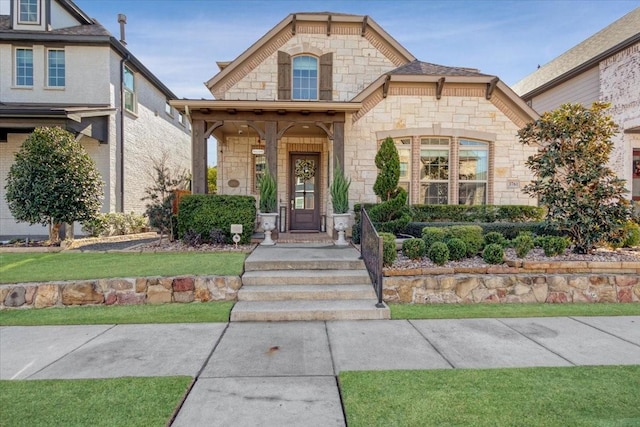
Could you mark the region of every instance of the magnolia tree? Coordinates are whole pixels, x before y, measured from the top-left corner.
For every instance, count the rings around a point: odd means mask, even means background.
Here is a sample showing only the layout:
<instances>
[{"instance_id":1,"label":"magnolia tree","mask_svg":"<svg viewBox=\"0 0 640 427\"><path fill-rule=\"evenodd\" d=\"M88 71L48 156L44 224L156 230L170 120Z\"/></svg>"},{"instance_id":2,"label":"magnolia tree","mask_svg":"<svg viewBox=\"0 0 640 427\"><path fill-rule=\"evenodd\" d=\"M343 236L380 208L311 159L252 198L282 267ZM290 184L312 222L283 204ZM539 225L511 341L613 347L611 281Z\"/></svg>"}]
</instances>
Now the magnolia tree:
<instances>
[{"instance_id":1,"label":"magnolia tree","mask_svg":"<svg viewBox=\"0 0 640 427\"><path fill-rule=\"evenodd\" d=\"M624 180L619 179L607 165L613 146L611 139L618 127L607 113L608 103L595 102L590 109L578 104L566 104L555 110L543 114L541 118L520 130L518 135L522 144L539 146L537 154L530 156L526 164L532 171L534 180L522 190L526 193L538 197L540 203L548 209L546 221L549 227L568 234L574 243L574 252L587 253L599 243L616 238L630 214L629 201L623 197L626 192Z\"/></svg>"},{"instance_id":2,"label":"magnolia tree","mask_svg":"<svg viewBox=\"0 0 640 427\"><path fill-rule=\"evenodd\" d=\"M6 198L10 212L18 222L38 223L50 226L49 237L52 242L59 242L59 230L62 223L81 222L95 218L101 206L103 193L102 189L103 183L95 164L80 143L75 140L74 135L58 127L36 128L26 140L15 157L15 161L11 166L7 177Z\"/></svg>"}]
</instances>

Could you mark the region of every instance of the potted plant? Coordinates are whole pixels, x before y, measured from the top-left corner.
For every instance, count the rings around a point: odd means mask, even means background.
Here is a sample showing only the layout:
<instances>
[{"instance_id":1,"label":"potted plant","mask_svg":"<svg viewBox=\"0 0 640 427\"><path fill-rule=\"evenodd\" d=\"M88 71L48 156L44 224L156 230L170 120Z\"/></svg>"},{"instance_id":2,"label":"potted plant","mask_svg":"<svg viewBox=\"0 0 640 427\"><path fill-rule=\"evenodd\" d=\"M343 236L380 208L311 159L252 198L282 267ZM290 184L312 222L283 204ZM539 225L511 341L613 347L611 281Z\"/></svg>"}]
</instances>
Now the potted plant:
<instances>
[{"instance_id":1,"label":"potted plant","mask_svg":"<svg viewBox=\"0 0 640 427\"><path fill-rule=\"evenodd\" d=\"M276 228L277 206L277 184L274 176L272 175L267 167L264 172L263 176L259 180L260 199L259 202L259 214L261 227L264 231L265 237L261 245L274 245L275 243L271 237L272 231Z\"/></svg>"},{"instance_id":2,"label":"potted plant","mask_svg":"<svg viewBox=\"0 0 640 427\"><path fill-rule=\"evenodd\" d=\"M334 172L333 180L330 188L330 192L334 212L333 217L334 229L338 230L338 239L335 243L338 245L347 245L348 243L345 239L345 231L348 227L350 218L349 207L349 188L352 180L346 178L340 166L339 162L337 162Z\"/></svg>"}]
</instances>

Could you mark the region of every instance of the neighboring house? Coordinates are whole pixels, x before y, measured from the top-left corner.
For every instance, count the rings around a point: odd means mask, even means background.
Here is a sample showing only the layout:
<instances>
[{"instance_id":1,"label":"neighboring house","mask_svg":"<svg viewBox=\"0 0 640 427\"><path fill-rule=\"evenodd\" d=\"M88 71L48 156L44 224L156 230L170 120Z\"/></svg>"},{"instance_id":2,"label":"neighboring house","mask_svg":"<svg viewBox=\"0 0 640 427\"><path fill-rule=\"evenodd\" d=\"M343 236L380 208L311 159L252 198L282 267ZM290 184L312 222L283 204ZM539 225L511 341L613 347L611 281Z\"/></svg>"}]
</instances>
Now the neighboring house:
<instances>
[{"instance_id":1,"label":"neighboring house","mask_svg":"<svg viewBox=\"0 0 640 427\"><path fill-rule=\"evenodd\" d=\"M188 172L191 160L189 123L167 102L177 97L127 50L124 41L117 40L101 25L89 17L70 0L11 0L11 14L0 18L0 202L0 236L47 235L47 230L40 226L16 222L9 211L4 194L8 170L23 142L34 128L40 126L60 126L74 133L96 163L105 183L103 212L143 212L145 204L142 200L144 189L153 183L151 164L165 153L174 167ZM119 16L122 27L126 17Z\"/></svg>"},{"instance_id":2,"label":"neighboring house","mask_svg":"<svg viewBox=\"0 0 640 427\"><path fill-rule=\"evenodd\" d=\"M266 165L277 176L280 213L280 229L284 231L329 230L332 211L328 189L337 162L351 179L350 205L359 202L376 202L373 186L378 173L374 160L382 140L390 136L396 141L401 160L400 185L408 189L411 204L536 204L535 200L522 193L520 188L530 181L530 174L523 161L536 150L518 143L516 132L538 116L511 89L494 76L483 74L474 69L442 66L419 61L388 34L371 17L322 12L291 14L233 61L218 64L222 70L206 83L216 100L177 100L170 103L190 117L193 128L193 189L197 194L206 192L206 140L211 135L218 140L218 194L258 195L256 183ZM305 175L310 164L313 173Z\"/></svg>"},{"instance_id":3,"label":"neighboring house","mask_svg":"<svg viewBox=\"0 0 640 427\"><path fill-rule=\"evenodd\" d=\"M619 133L613 138L614 148L610 161L610 167L629 183L627 187L632 193L633 200L640 201L640 7L631 12L538 69L512 87L539 114L554 109L565 103L581 103L588 107L595 101L604 101L612 104L610 112L614 120L619 125Z\"/></svg>"}]
</instances>

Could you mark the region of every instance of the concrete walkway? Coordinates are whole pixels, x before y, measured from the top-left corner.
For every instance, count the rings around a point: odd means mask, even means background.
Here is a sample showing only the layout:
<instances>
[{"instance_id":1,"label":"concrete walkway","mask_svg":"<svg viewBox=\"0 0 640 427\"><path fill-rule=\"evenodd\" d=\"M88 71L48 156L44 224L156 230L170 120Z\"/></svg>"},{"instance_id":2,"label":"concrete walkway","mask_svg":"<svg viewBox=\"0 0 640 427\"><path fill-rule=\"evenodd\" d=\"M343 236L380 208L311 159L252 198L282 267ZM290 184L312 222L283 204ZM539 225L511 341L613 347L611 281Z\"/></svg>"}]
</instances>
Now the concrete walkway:
<instances>
[{"instance_id":1,"label":"concrete walkway","mask_svg":"<svg viewBox=\"0 0 640 427\"><path fill-rule=\"evenodd\" d=\"M264 323L0 327L0 379L100 378L134 376L188 375L197 379L174 422L175 426L245 426L265 425L344 426L345 422L336 377L339 372L349 370L482 368L630 364L640 364L640 316L619 317L581 317L494 319L296 322Z\"/></svg>"}]
</instances>

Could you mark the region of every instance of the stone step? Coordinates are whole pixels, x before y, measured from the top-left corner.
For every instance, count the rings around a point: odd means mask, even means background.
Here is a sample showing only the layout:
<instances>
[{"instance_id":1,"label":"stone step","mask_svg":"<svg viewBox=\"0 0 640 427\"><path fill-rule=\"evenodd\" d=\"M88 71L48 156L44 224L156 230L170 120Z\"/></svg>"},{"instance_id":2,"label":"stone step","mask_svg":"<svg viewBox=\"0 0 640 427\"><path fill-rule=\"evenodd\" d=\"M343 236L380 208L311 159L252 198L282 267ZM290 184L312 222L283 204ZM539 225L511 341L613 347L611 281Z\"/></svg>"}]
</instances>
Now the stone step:
<instances>
[{"instance_id":1,"label":"stone step","mask_svg":"<svg viewBox=\"0 0 640 427\"><path fill-rule=\"evenodd\" d=\"M242 276L242 283L246 286L277 285L338 285L371 284L367 270L306 270L278 270L256 271L247 271Z\"/></svg>"},{"instance_id":2,"label":"stone step","mask_svg":"<svg viewBox=\"0 0 640 427\"><path fill-rule=\"evenodd\" d=\"M346 300L369 299L376 299L375 292L371 284L364 284L360 285L274 285L252 286L243 286L238 293L238 301L274 301L285 300L289 301L294 300Z\"/></svg>"},{"instance_id":3,"label":"stone step","mask_svg":"<svg viewBox=\"0 0 640 427\"><path fill-rule=\"evenodd\" d=\"M348 259L324 260L302 259L300 260L258 260L254 261L250 260L245 261L245 271L258 271L281 270L344 270L361 269L366 268L363 261L358 259Z\"/></svg>"},{"instance_id":4,"label":"stone step","mask_svg":"<svg viewBox=\"0 0 640 427\"><path fill-rule=\"evenodd\" d=\"M310 301L304 300L282 301L240 301L236 303L231 313L230 321L302 321L351 320L381 320L390 318L390 311L388 307L376 308L376 299L367 299L365 300L326 300Z\"/></svg>"}]
</instances>

